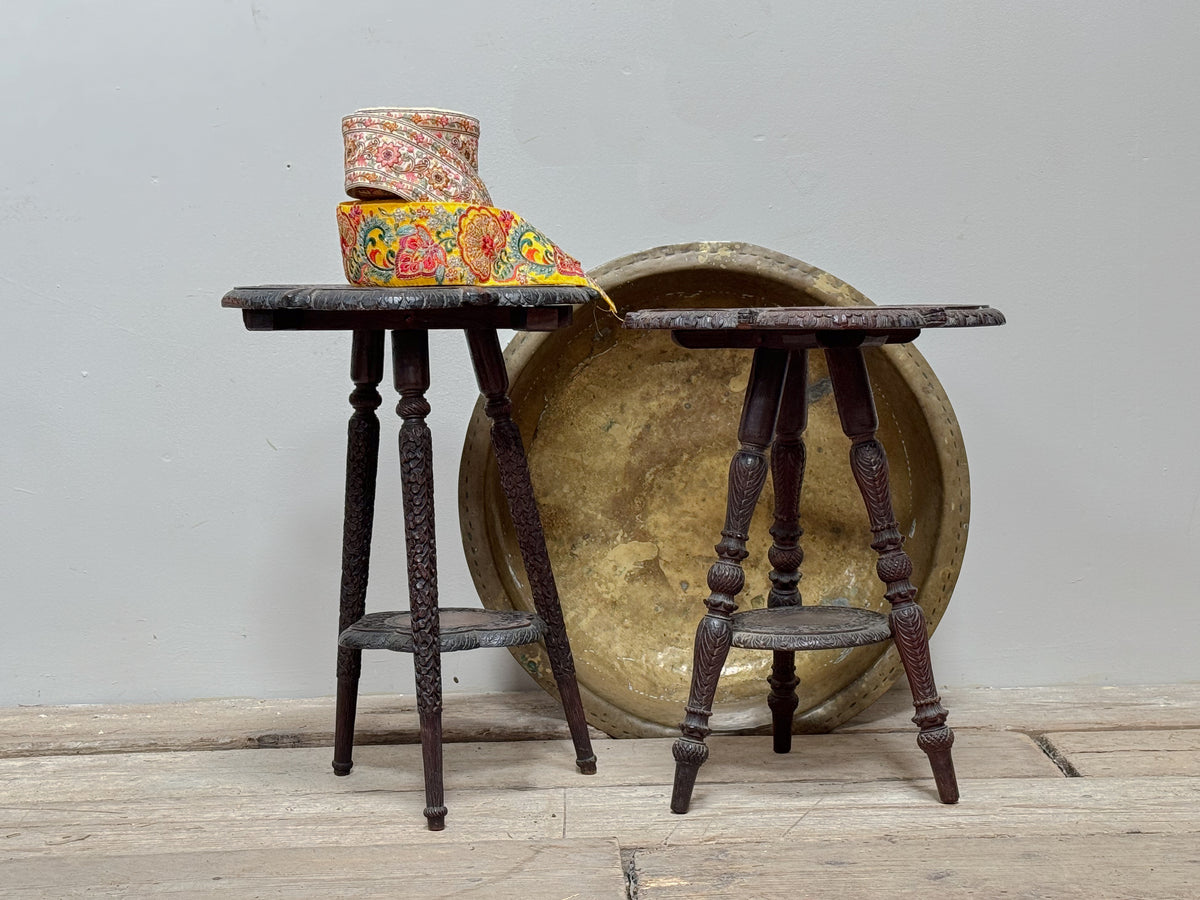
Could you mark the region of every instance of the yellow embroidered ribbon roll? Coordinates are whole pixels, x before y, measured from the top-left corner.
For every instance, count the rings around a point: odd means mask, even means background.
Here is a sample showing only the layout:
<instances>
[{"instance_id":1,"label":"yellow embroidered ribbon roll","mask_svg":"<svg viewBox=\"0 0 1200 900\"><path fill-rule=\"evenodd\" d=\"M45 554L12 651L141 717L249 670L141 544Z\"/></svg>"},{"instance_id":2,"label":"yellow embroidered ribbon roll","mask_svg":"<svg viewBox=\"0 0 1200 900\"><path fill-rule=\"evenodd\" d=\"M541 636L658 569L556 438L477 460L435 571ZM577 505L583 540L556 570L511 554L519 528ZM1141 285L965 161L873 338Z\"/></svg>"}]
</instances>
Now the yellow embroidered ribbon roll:
<instances>
[{"instance_id":1,"label":"yellow embroidered ribbon roll","mask_svg":"<svg viewBox=\"0 0 1200 900\"><path fill-rule=\"evenodd\" d=\"M348 195L358 199L398 199L411 201L454 202L491 206L490 196L477 171L478 157L479 122L473 117L445 110L398 108L361 109L343 118L342 126L345 148L345 188Z\"/></svg>"},{"instance_id":2,"label":"yellow embroidered ribbon roll","mask_svg":"<svg viewBox=\"0 0 1200 900\"><path fill-rule=\"evenodd\" d=\"M581 264L547 238L542 232L511 211L480 205L449 203L344 202L336 209L345 274L351 284L383 286L459 285L568 285L596 287L584 275Z\"/></svg>"},{"instance_id":3,"label":"yellow embroidered ribbon roll","mask_svg":"<svg viewBox=\"0 0 1200 900\"><path fill-rule=\"evenodd\" d=\"M394 108L360 109L342 119L345 148L345 184L348 195L364 202L339 204L337 214L345 274L351 284L381 286L472 285L564 285L589 287L599 292L614 314L617 310L599 288L584 275L581 265L533 226L509 210L495 208L477 172L479 121L470 116L441 109Z\"/></svg>"}]
</instances>

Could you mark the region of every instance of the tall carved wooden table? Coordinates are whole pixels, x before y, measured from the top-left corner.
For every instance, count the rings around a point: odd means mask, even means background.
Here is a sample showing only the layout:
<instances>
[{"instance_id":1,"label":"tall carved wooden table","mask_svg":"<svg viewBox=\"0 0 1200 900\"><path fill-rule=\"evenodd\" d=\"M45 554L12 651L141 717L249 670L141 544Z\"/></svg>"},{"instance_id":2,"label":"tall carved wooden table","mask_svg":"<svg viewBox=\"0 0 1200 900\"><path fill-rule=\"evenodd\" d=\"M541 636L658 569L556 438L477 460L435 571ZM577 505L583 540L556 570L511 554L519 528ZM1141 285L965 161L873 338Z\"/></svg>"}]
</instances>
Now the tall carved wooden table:
<instances>
[{"instance_id":1,"label":"tall carved wooden table","mask_svg":"<svg viewBox=\"0 0 1200 900\"><path fill-rule=\"evenodd\" d=\"M673 746L676 770L671 809L678 814L688 810L699 766L708 758L709 719L721 669L731 646L774 652L768 704L771 709L775 752L790 751L792 717L797 705L795 651L849 648L894 639L910 684L919 728L918 745L928 754L941 802L956 803L959 795L951 754L953 736L933 678L925 619L910 579L912 567L893 513L885 450L876 437L878 421L862 348L913 341L923 328L1001 325L1005 318L992 307L811 307L756 309L644 310L628 314L626 328L670 329L675 342L686 348L753 348L754 356L729 476L726 520L707 579L710 595L696 634L691 688L681 735ZM799 499L805 464L803 435L807 418L807 351L824 350L842 429L850 440L850 465L866 505L878 571L891 609L888 617L867 609L802 604L798 586L803 553L799 545ZM752 514L770 469L775 497L769 597L765 609L737 612L736 598L746 580L742 567Z\"/></svg>"},{"instance_id":2,"label":"tall carved wooden table","mask_svg":"<svg viewBox=\"0 0 1200 900\"><path fill-rule=\"evenodd\" d=\"M223 297L222 306L242 309L245 327L253 331L306 330L352 330L352 416L349 420L333 771L342 776L350 772L362 649L377 648L413 653L426 789L426 815L430 830L444 829L440 653L485 646L504 647L544 640L575 747L579 771L590 775L597 769L577 685L574 666L521 439L511 415L507 376L496 329L548 331L570 324L572 306L596 300L598 293L583 287L519 287L502 289L459 287L386 288L304 285L235 288ZM501 482L515 526L537 613L438 607L430 430L425 421L431 407L424 396L430 384L428 330L464 329L480 392L484 395ZM384 332L391 330L393 370L402 421L399 444L408 569L409 611L365 613L378 455L379 423L375 411L382 402L377 388L384 372Z\"/></svg>"}]
</instances>

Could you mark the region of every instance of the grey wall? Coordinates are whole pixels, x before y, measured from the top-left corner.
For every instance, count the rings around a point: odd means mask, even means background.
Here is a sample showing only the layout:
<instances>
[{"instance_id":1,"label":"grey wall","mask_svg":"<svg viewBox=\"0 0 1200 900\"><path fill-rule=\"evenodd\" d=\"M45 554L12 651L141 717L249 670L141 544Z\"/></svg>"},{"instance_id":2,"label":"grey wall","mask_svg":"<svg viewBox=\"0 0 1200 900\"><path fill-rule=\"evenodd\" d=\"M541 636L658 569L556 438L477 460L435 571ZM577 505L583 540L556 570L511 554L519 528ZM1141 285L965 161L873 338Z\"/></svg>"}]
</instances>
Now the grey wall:
<instances>
[{"instance_id":1,"label":"grey wall","mask_svg":"<svg viewBox=\"0 0 1200 900\"><path fill-rule=\"evenodd\" d=\"M950 685L1169 681L1198 679L1196 577L1186 567L1198 547L1197 303L1199 5L1188 2L650 3L619 0L551 4L352 2L51 2L5 3L0 39L0 379L0 705L330 693L348 349L334 334L250 335L217 300L233 284L341 279L332 209L341 196L339 116L367 105L435 105L475 112L483 121L482 172L498 204L516 209L589 265L660 244L700 239L749 240L801 258L845 278L879 303L976 302L1002 307L1012 323L1000 332L928 336L921 345L957 407L974 472L972 538L957 593L934 643L939 680ZM474 596L456 537L456 464L474 391L460 337L441 333L433 341L438 513L445 599ZM448 689L511 689L528 685L506 653L451 657ZM372 608L401 603L404 577L398 555L378 551ZM367 664L367 690L411 690L407 662L375 654ZM382 510L377 530L399 545L397 502ZM398 498L398 478L385 453L380 496Z\"/></svg>"}]
</instances>

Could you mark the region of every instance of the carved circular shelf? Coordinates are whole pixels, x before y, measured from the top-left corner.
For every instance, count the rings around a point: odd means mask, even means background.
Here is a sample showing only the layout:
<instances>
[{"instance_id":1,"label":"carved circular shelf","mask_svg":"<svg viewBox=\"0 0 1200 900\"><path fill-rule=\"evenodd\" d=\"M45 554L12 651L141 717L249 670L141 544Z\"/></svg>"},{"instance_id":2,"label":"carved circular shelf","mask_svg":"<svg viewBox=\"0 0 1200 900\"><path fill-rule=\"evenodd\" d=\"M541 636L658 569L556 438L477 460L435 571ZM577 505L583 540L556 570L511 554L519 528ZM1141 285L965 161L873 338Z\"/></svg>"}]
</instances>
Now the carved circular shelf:
<instances>
[{"instance_id":1,"label":"carved circular shelf","mask_svg":"<svg viewBox=\"0 0 1200 900\"><path fill-rule=\"evenodd\" d=\"M760 650L803 651L841 649L868 645L891 639L891 633L886 616L872 610L832 606L799 606L771 609L755 609L733 615L732 646Z\"/></svg>"},{"instance_id":2,"label":"carved circular shelf","mask_svg":"<svg viewBox=\"0 0 1200 900\"><path fill-rule=\"evenodd\" d=\"M551 333L518 335L506 350L516 420L524 437L589 723L615 736L674 736L687 699L696 624L704 613L705 578L724 517L726 479L751 358L747 350L686 350L673 343L669 332L628 330L595 303L576 310L573 325ZM969 484L965 453L954 412L928 364L911 344L897 344L866 351L881 424L879 434L891 461L894 503L914 566L913 582L932 628L946 609L962 561L969 513ZM699 243L663 247L618 259L589 273L622 310L871 305L871 301L843 281L798 260L745 243ZM886 610L865 510L848 464L848 443L839 426L822 353L813 353L810 364L808 467L801 503L804 560L800 588L806 604ZM460 520L467 563L485 607L534 609L490 449L487 419L479 405L468 427L460 471ZM800 704L795 721L797 731L828 731L872 704L903 671L891 642L797 656ZM766 699L771 655L735 648L720 680L712 724L718 734L770 730ZM751 526L742 609L766 607L772 493L769 481ZM542 686L552 691L553 681L543 648L531 644L512 653Z\"/></svg>"},{"instance_id":3,"label":"carved circular shelf","mask_svg":"<svg viewBox=\"0 0 1200 900\"><path fill-rule=\"evenodd\" d=\"M440 650L446 652L475 649L481 647L511 647L535 642L544 634L544 622L536 615L525 611L452 608L443 608L439 610ZM339 640L341 646L357 649L384 649L402 652L414 652L410 613L406 611L386 611L366 615L342 633Z\"/></svg>"}]
</instances>

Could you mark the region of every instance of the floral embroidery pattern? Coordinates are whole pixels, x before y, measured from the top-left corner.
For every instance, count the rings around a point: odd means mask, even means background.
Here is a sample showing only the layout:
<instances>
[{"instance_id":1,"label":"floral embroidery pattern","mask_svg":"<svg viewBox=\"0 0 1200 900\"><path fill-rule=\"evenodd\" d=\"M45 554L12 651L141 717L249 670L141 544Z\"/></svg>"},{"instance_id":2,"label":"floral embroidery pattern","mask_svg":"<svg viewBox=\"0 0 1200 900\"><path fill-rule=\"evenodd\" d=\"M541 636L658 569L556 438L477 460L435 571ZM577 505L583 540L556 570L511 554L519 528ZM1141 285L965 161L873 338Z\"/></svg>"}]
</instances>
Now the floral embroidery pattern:
<instances>
[{"instance_id":1,"label":"floral embroidery pattern","mask_svg":"<svg viewBox=\"0 0 1200 900\"><path fill-rule=\"evenodd\" d=\"M386 169L390 169L395 167L400 163L401 155L398 148L393 145L388 144L376 146L373 156L376 162Z\"/></svg>"},{"instance_id":2,"label":"floral embroidery pattern","mask_svg":"<svg viewBox=\"0 0 1200 900\"><path fill-rule=\"evenodd\" d=\"M591 286L578 262L559 248L540 231L510 211L475 205L438 203L361 202L340 204L336 212L346 277L352 284L385 286L424 285L537 284Z\"/></svg>"},{"instance_id":3,"label":"floral embroidery pattern","mask_svg":"<svg viewBox=\"0 0 1200 900\"><path fill-rule=\"evenodd\" d=\"M489 206L491 199L477 172L479 122L468 116L436 110L373 109L359 111L342 119L342 126L345 148L345 188L349 195L361 199L400 199L412 201L457 202Z\"/></svg>"},{"instance_id":4,"label":"floral embroidery pattern","mask_svg":"<svg viewBox=\"0 0 1200 900\"><path fill-rule=\"evenodd\" d=\"M507 233L490 208L472 207L465 210L459 218L457 243L460 253L478 281L485 281L492 278L494 269L505 270L505 266L495 266L505 248Z\"/></svg>"},{"instance_id":5,"label":"floral embroidery pattern","mask_svg":"<svg viewBox=\"0 0 1200 900\"><path fill-rule=\"evenodd\" d=\"M525 260L536 265L552 266L556 264L556 248L533 229L526 229L517 237L517 247L520 254Z\"/></svg>"},{"instance_id":6,"label":"floral embroidery pattern","mask_svg":"<svg viewBox=\"0 0 1200 900\"><path fill-rule=\"evenodd\" d=\"M425 226L418 224L411 226L409 233L403 233L405 229L401 227L399 248L396 254L394 271L397 277L405 279L417 278L423 276L436 276L439 270L444 273L446 262L446 252L437 242Z\"/></svg>"},{"instance_id":7,"label":"floral embroidery pattern","mask_svg":"<svg viewBox=\"0 0 1200 900\"><path fill-rule=\"evenodd\" d=\"M556 259L558 271L564 275L578 277L584 277L584 269L579 261L558 249Z\"/></svg>"},{"instance_id":8,"label":"floral embroidery pattern","mask_svg":"<svg viewBox=\"0 0 1200 900\"><path fill-rule=\"evenodd\" d=\"M466 161L472 171L478 171L478 144L480 133L479 121L473 117L452 111L408 108L377 108L359 110L353 115L380 120L403 120L430 132L434 137L447 143Z\"/></svg>"},{"instance_id":9,"label":"floral embroidery pattern","mask_svg":"<svg viewBox=\"0 0 1200 900\"><path fill-rule=\"evenodd\" d=\"M338 217L340 247L344 260L358 241L358 234L363 218L363 212L361 207L355 204L345 204L346 208L344 214L340 209Z\"/></svg>"}]
</instances>

